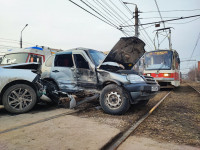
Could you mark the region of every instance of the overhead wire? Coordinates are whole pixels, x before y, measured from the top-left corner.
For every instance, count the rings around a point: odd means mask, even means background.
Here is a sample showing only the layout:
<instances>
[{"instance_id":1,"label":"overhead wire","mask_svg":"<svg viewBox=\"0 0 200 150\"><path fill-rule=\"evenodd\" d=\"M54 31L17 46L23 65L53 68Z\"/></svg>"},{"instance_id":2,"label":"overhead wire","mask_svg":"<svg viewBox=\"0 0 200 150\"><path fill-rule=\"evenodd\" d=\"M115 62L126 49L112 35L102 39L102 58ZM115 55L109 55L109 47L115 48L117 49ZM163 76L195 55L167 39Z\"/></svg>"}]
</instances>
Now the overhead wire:
<instances>
[{"instance_id":1,"label":"overhead wire","mask_svg":"<svg viewBox=\"0 0 200 150\"><path fill-rule=\"evenodd\" d=\"M102 10L103 8L103 12L104 11L112 17L117 18L115 19L120 20L120 23L118 24L121 24L121 21L119 17L118 17L113 13L99 1L97 0L98 1L93 0Z\"/></svg>"},{"instance_id":2,"label":"overhead wire","mask_svg":"<svg viewBox=\"0 0 200 150\"><path fill-rule=\"evenodd\" d=\"M120 14L116 12L107 2L103 1L102 2L95 0L97 1L93 0L96 4L97 5L105 12L111 16L114 17L120 21L120 24L124 23L126 20L125 20L119 15Z\"/></svg>"},{"instance_id":3,"label":"overhead wire","mask_svg":"<svg viewBox=\"0 0 200 150\"><path fill-rule=\"evenodd\" d=\"M198 38L197 39L194 47L191 55L189 60L191 60L192 57L197 46L200 38L200 33L199 31Z\"/></svg>"},{"instance_id":4,"label":"overhead wire","mask_svg":"<svg viewBox=\"0 0 200 150\"><path fill-rule=\"evenodd\" d=\"M143 30L141 30L140 31L142 34L142 31L144 31L148 38L151 42L153 45L154 47L154 42L153 41L150 37L146 30L143 26L141 26ZM139 26L141 23L139 19L139 21Z\"/></svg>"},{"instance_id":5,"label":"overhead wire","mask_svg":"<svg viewBox=\"0 0 200 150\"><path fill-rule=\"evenodd\" d=\"M195 19L194 19L190 21L182 23L167 23L170 24L186 24L197 20L200 19L200 17Z\"/></svg>"},{"instance_id":6,"label":"overhead wire","mask_svg":"<svg viewBox=\"0 0 200 150\"><path fill-rule=\"evenodd\" d=\"M119 27L117 26L110 21L98 12L86 3L82 0L79 0L83 3L95 12L102 17L111 24L117 28Z\"/></svg>"},{"instance_id":7,"label":"overhead wire","mask_svg":"<svg viewBox=\"0 0 200 150\"><path fill-rule=\"evenodd\" d=\"M133 15L133 12L126 6L122 0L119 0L120 2L128 12L132 15Z\"/></svg>"},{"instance_id":8,"label":"overhead wire","mask_svg":"<svg viewBox=\"0 0 200 150\"><path fill-rule=\"evenodd\" d=\"M161 12L171 12L184 11L199 11L200 9L193 9L189 10L171 10L159 11ZM145 12L138 12L141 13L157 13L158 11L147 11Z\"/></svg>"},{"instance_id":9,"label":"overhead wire","mask_svg":"<svg viewBox=\"0 0 200 150\"><path fill-rule=\"evenodd\" d=\"M85 0L88 4L91 5L93 8L95 8L97 11L99 11L100 13L103 14L106 18L108 18L109 20L112 20L113 22L115 22L115 23L120 23L118 22L119 21L112 17L110 14L107 15L98 8L94 6L93 4L89 2L88 0ZM108 16L108 15L110 15ZM109 17L110 16L110 17Z\"/></svg>"},{"instance_id":10,"label":"overhead wire","mask_svg":"<svg viewBox=\"0 0 200 150\"><path fill-rule=\"evenodd\" d=\"M105 23L119 30L120 30L118 27L113 25L108 22L107 22L94 14L84 8L73 1L71 0L69 0L70 2L82 9L88 13L92 15Z\"/></svg>"},{"instance_id":11,"label":"overhead wire","mask_svg":"<svg viewBox=\"0 0 200 150\"><path fill-rule=\"evenodd\" d=\"M125 22L127 23L124 23L129 25L123 17L111 6L105 1L102 0L103 3L108 7L116 14L120 17L118 18L121 18L122 21ZM111 4L114 5L115 8L120 12L122 13L120 14L123 14L127 19L131 19L127 17L115 4L110 0ZM129 28L130 28L130 27L129 26Z\"/></svg>"},{"instance_id":12,"label":"overhead wire","mask_svg":"<svg viewBox=\"0 0 200 150\"><path fill-rule=\"evenodd\" d=\"M200 16L200 13L199 15L195 15L191 16L183 17L172 19L160 21L153 22L140 24L143 25L147 25L160 23L165 22L169 22L179 20L191 18L198 17ZM123 27L127 27L125 26L120 26ZM133 26L135 25L131 25L129 26Z\"/></svg>"}]
</instances>

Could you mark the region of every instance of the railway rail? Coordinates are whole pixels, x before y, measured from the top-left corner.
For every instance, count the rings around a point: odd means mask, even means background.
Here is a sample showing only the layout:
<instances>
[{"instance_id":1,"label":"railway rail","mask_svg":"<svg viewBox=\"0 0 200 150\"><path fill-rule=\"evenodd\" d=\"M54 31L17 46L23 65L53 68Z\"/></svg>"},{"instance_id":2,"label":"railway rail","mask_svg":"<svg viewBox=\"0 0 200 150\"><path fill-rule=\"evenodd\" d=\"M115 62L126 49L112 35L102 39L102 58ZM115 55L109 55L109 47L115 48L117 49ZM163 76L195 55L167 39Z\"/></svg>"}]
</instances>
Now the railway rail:
<instances>
[{"instance_id":1,"label":"railway rail","mask_svg":"<svg viewBox=\"0 0 200 150\"><path fill-rule=\"evenodd\" d=\"M200 94L200 91L198 90L194 87L188 84L190 87Z\"/></svg>"},{"instance_id":2,"label":"railway rail","mask_svg":"<svg viewBox=\"0 0 200 150\"><path fill-rule=\"evenodd\" d=\"M131 126L127 130L120 133L112 139L105 145L100 149L104 150L106 149L110 150L114 150L118 148L131 134L132 133L133 133L142 122L149 117L156 108L169 96L172 91L170 91L153 107L152 108L152 109L138 120L138 121ZM198 90L194 87L188 84L189 88L190 87L200 94L200 91Z\"/></svg>"},{"instance_id":3,"label":"railway rail","mask_svg":"<svg viewBox=\"0 0 200 150\"><path fill-rule=\"evenodd\" d=\"M136 130L139 125L152 114L154 110L156 110L157 107L169 96L172 91L172 90L170 91L155 105L150 109L150 111L143 116L135 123L129 128L125 131L122 132L117 135L112 139L105 145L100 149L104 150L114 150L118 148L131 134L132 133Z\"/></svg>"}]
</instances>

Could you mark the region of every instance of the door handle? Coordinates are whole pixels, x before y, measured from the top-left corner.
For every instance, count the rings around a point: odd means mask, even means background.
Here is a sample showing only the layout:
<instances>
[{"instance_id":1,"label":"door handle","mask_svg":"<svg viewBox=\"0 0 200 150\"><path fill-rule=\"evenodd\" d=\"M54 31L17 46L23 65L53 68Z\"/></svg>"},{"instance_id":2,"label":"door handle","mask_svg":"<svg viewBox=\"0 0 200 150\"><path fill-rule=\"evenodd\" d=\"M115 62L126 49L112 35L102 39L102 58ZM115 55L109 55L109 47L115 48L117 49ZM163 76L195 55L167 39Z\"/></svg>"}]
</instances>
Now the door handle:
<instances>
[{"instance_id":1,"label":"door handle","mask_svg":"<svg viewBox=\"0 0 200 150\"><path fill-rule=\"evenodd\" d=\"M51 72L56 72L54 73L60 72L58 70L54 70Z\"/></svg>"}]
</instances>

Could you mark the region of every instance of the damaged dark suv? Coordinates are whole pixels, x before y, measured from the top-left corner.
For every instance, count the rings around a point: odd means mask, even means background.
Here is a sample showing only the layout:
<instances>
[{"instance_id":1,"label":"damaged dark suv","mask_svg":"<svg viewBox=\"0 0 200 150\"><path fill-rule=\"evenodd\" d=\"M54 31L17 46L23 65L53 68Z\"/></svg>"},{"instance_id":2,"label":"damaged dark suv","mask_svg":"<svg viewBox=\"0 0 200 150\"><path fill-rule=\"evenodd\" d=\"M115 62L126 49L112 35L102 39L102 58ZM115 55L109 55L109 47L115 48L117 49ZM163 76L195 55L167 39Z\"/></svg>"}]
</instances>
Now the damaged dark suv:
<instances>
[{"instance_id":1,"label":"damaged dark suv","mask_svg":"<svg viewBox=\"0 0 200 150\"><path fill-rule=\"evenodd\" d=\"M54 89L71 94L78 96L86 96L94 94L98 94L100 95L99 99L101 107L106 113L113 114L122 114L126 112L129 108L131 104L141 103L145 104L156 94L160 87L152 77L139 75L132 68L145 52L144 47L145 43L139 39L135 37L130 37L126 38L121 38L117 44L113 48L107 56L102 52L90 49L82 48L77 48L57 53L53 56L49 57L45 63L42 67L42 78L50 82L55 85ZM50 97L52 98L54 94L50 93Z\"/></svg>"}]
</instances>

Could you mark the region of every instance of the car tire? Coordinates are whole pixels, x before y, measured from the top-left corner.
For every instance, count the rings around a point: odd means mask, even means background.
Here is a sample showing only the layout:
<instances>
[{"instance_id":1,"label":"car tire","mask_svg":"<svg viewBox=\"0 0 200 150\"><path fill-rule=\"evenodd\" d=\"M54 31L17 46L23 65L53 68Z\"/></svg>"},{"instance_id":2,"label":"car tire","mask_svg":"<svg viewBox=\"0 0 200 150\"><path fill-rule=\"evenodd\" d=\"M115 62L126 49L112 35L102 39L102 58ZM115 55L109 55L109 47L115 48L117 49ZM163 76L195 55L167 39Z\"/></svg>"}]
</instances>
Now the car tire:
<instances>
[{"instance_id":1,"label":"car tire","mask_svg":"<svg viewBox=\"0 0 200 150\"><path fill-rule=\"evenodd\" d=\"M26 84L15 84L17 85L13 85L7 89L3 95L3 97L2 101L5 108L8 112L12 113L16 113L16 114L20 113L24 113L32 109L35 105L37 100L37 96L35 90L30 86Z\"/></svg>"},{"instance_id":2,"label":"car tire","mask_svg":"<svg viewBox=\"0 0 200 150\"><path fill-rule=\"evenodd\" d=\"M123 114L128 110L130 106L129 97L128 93L121 87L117 85L113 84L110 84L103 88L103 89L100 95L100 104L102 108L106 113L114 115L119 115Z\"/></svg>"}]
</instances>

